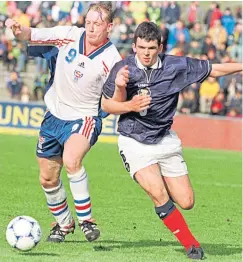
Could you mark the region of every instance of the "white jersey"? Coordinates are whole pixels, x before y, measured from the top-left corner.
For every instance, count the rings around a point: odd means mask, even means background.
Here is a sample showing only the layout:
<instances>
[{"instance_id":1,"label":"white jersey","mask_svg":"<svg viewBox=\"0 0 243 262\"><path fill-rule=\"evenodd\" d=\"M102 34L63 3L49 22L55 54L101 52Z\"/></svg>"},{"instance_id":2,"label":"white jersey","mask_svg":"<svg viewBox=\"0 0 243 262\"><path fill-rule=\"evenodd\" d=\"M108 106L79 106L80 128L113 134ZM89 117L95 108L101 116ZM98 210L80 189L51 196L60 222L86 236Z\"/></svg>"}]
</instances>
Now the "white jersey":
<instances>
[{"instance_id":1,"label":"white jersey","mask_svg":"<svg viewBox=\"0 0 243 262\"><path fill-rule=\"evenodd\" d=\"M58 118L65 120L75 120L87 116L98 116L99 107L103 84L104 84L110 71L116 62L120 61L121 58L116 48L109 40L103 45L89 54L86 54L85 45L85 29L74 26L58 26L51 28L40 28L42 29L31 28L31 40L30 45L53 45L57 48L56 50L57 58L55 66L55 73L53 82L47 91L44 99L47 106L51 113Z\"/></svg>"}]
</instances>

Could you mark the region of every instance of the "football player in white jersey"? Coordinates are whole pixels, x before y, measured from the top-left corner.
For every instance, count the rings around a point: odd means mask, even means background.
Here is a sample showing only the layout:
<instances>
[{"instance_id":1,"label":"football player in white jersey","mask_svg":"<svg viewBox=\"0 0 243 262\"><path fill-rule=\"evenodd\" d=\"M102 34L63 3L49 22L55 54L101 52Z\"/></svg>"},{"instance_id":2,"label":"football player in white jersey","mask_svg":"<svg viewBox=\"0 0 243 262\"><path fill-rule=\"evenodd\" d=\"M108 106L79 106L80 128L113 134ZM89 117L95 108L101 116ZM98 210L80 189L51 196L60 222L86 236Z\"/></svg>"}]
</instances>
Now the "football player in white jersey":
<instances>
[{"instance_id":1,"label":"football player in white jersey","mask_svg":"<svg viewBox=\"0 0 243 262\"><path fill-rule=\"evenodd\" d=\"M85 28L78 28L74 26L59 26L52 28L28 28L22 26L14 20L7 20L6 25L10 27L17 39L28 41L30 45L37 45L40 51L43 46L53 46L50 51L42 54L48 60L51 71L51 78L44 98L48 110L42 122L37 150L37 156L40 169L40 182L45 193L48 206L56 220L47 241L56 242L63 242L68 233L74 232L75 223L67 203L65 190L60 178L60 172L63 165L67 171L79 225L89 242L99 238L100 232L92 217L87 174L82 162L85 155L95 143L101 131L102 120L99 114L100 101L103 85L113 65L121 59L116 47L109 41L108 36L112 28L113 15L110 5L98 3L90 6L86 16Z\"/></svg>"}]
</instances>

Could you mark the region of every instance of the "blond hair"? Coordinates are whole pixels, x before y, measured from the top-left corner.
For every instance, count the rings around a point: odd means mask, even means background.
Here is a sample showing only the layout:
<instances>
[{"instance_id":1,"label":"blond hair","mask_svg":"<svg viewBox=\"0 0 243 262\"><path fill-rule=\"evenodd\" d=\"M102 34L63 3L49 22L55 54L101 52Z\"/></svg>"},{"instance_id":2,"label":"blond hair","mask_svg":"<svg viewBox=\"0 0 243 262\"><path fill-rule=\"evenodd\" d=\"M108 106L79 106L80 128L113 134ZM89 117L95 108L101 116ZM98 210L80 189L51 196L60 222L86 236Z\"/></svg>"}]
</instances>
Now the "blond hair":
<instances>
[{"instance_id":1,"label":"blond hair","mask_svg":"<svg viewBox=\"0 0 243 262\"><path fill-rule=\"evenodd\" d=\"M108 23L112 23L113 22L114 14L112 10L112 8L111 4L103 3L95 3L90 5L87 14L90 10L98 12L102 21L103 21L102 12L103 12L107 15L106 18L105 18Z\"/></svg>"}]
</instances>

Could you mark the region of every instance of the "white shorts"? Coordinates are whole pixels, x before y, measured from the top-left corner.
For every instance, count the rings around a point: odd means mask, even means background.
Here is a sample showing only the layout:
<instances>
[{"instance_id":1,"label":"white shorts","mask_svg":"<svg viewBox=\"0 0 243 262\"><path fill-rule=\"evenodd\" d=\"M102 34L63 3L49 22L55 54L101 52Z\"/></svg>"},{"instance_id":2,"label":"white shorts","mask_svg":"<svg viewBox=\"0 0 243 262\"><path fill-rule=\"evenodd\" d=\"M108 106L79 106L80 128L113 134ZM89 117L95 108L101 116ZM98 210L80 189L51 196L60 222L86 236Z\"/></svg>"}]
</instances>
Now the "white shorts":
<instances>
[{"instance_id":1,"label":"white shorts","mask_svg":"<svg viewBox=\"0 0 243 262\"><path fill-rule=\"evenodd\" d=\"M131 177L134 178L135 173L141 169L156 163L159 164L161 171L161 175L169 177L176 177L186 175L188 174L187 166L183 158L182 154L182 150L181 141L177 135L174 131L169 131L167 135L158 143L149 145L141 143L132 138L126 137L119 134L118 142L119 152L122 158L125 167L128 172L130 172Z\"/></svg>"}]
</instances>

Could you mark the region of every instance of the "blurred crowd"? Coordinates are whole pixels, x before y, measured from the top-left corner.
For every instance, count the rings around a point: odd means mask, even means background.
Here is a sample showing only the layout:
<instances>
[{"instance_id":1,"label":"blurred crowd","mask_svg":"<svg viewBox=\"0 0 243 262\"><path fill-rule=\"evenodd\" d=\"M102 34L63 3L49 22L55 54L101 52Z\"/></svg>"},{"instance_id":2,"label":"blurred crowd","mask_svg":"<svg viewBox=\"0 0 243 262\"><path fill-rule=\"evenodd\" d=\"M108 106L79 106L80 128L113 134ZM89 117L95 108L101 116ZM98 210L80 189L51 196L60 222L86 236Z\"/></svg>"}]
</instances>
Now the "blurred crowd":
<instances>
[{"instance_id":1,"label":"blurred crowd","mask_svg":"<svg viewBox=\"0 0 243 262\"><path fill-rule=\"evenodd\" d=\"M228 7L225 1L223 9L218 2L201 2L197 1L189 2L161 1L140 2L134 1L117 1L111 3L115 13L114 26L110 38L117 47L123 58L132 52L131 46L133 35L137 25L145 20L155 22L162 30L162 41L165 53L179 56L183 55L203 59L208 59L211 63L232 62L242 62L242 11L240 2L231 2ZM0 61L9 74L6 80L6 87L12 99L18 99L24 102L42 100L44 95L45 86L48 81L48 68L45 59L28 57L26 53L27 46L26 42L17 42L14 38L10 29L4 28L4 22L9 16L23 25L34 27L52 27L58 25L75 25L79 27L84 26L85 14L91 2L75 1L0 1ZM200 113L236 117L242 117L242 75L241 73L215 79L210 77L201 84L194 84L188 87L180 94L178 108L178 112L185 114ZM35 67L35 75L32 87L25 85L24 75L31 61Z\"/></svg>"}]
</instances>

